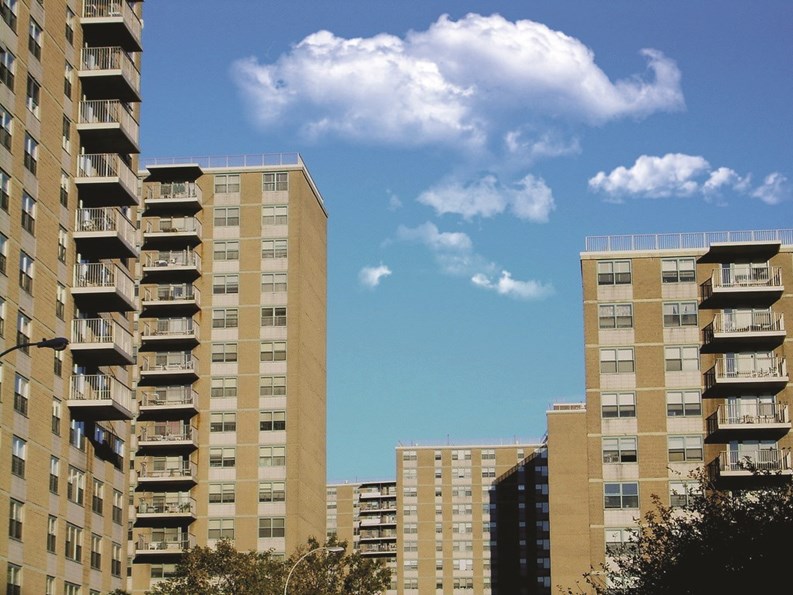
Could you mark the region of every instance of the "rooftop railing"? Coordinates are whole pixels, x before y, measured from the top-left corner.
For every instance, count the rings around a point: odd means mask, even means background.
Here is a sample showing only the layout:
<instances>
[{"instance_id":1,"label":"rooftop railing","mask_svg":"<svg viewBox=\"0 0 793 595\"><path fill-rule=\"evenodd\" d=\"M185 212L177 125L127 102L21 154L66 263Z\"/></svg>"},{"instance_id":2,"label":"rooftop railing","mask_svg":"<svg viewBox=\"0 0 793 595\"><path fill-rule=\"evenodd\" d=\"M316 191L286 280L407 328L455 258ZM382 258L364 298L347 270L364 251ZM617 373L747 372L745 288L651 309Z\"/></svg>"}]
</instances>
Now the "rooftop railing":
<instances>
[{"instance_id":1,"label":"rooftop railing","mask_svg":"<svg viewBox=\"0 0 793 595\"><path fill-rule=\"evenodd\" d=\"M760 230L738 231L681 233L665 234L644 234L601 236L588 236L585 240L585 252L646 251L686 249L707 249L712 243L763 242L779 242L783 245L793 245L793 229L781 230Z\"/></svg>"},{"instance_id":2,"label":"rooftop railing","mask_svg":"<svg viewBox=\"0 0 793 595\"><path fill-rule=\"evenodd\" d=\"M198 164L202 169L219 168L238 168L295 165L303 165L302 159L299 153L269 153L262 154L227 156L193 156L162 158L150 158L141 160L141 167L171 165Z\"/></svg>"}]
</instances>

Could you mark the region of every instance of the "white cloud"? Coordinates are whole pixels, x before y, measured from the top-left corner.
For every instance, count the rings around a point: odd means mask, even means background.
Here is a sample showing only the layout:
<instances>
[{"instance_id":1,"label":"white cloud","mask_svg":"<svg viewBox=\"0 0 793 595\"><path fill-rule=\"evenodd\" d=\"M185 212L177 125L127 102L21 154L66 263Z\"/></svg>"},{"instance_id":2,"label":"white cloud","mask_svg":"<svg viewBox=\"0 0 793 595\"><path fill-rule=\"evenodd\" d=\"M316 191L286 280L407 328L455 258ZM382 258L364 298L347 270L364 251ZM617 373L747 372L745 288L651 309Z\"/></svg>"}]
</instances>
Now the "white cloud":
<instances>
[{"instance_id":1,"label":"white cloud","mask_svg":"<svg viewBox=\"0 0 793 595\"><path fill-rule=\"evenodd\" d=\"M363 267L359 272L359 280L361 284L369 288L373 288L377 287L382 279L391 275L392 273L388 266L381 264L379 266L373 267Z\"/></svg>"},{"instance_id":2,"label":"white cloud","mask_svg":"<svg viewBox=\"0 0 793 595\"><path fill-rule=\"evenodd\" d=\"M541 178L537 178L529 174L511 187L503 186L494 175L487 175L475 181L465 183L458 180L449 180L424 192L417 198L418 202L433 207L438 215L450 213L458 214L467 220L477 216L489 218L508 210L518 218L538 222L547 222L550 213L555 207L552 192Z\"/></svg>"},{"instance_id":3,"label":"white cloud","mask_svg":"<svg viewBox=\"0 0 793 595\"><path fill-rule=\"evenodd\" d=\"M791 188L787 177L777 171L768 175L764 180L763 184L754 190L751 195L770 205L776 205L791 198Z\"/></svg>"},{"instance_id":4,"label":"white cloud","mask_svg":"<svg viewBox=\"0 0 793 595\"><path fill-rule=\"evenodd\" d=\"M656 50L642 50L648 72L612 82L595 62L594 53L579 40L531 20L510 21L496 14L489 16L470 14L456 21L444 15L424 31L410 31L403 37L383 33L365 38L342 38L328 31L313 32L272 63L262 63L252 57L237 61L232 68L233 76L251 106L254 117L263 126L302 121L304 133L313 137L334 135L358 141L407 145L445 144L458 148L480 147L492 137L502 141L515 124L538 118L561 118L596 123L623 117L642 117L658 111L681 110L684 106L679 70L674 62Z\"/></svg>"},{"instance_id":5,"label":"white cloud","mask_svg":"<svg viewBox=\"0 0 793 595\"><path fill-rule=\"evenodd\" d=\"M403 226L399 226L397 233L397 239L424 244L433 251L467 253L472 250L472 242L467 234L460 232L440 232L436 225L430 222L427 222L414 228L410 228Z\"/></svg>"},{"instance_id":6,"label":"white cloud","mask_svg":"<svg viewBox=\"0 0 793 595\"><path fill-rule=\"evenodd\" d=\"M403 204L398 195L390 191L387 191L388 197L388 211L395 211L401 208Z\"/></svg>"},{"instance_id":7,"label":"white cloud","mask_svg":"<svg viewBox=\"0 0 793 595\"><path fill-rule=\"evenodd\" d=\"M497 280L493 281L487 276L483 274L476 274L471 278L471 282L478 287L497 292L498 294L523 300L542 299L554 294L552 286L540 283L532 280L526 281L515 280L508 271L502 271L500 276Z\"/></svg>"}]
</instances>

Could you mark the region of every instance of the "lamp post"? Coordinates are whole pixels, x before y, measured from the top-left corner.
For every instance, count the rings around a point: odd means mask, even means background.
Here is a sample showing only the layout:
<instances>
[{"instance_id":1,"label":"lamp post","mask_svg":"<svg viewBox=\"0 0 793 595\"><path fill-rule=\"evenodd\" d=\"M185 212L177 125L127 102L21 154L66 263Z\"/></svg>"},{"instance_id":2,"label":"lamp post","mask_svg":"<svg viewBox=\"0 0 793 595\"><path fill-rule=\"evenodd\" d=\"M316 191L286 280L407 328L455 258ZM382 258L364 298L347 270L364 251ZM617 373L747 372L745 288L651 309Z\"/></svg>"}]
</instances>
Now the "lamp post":
<instances>
[{"instance_id":1,"label":"lamp post","mask_svg":"<svg viewBox=\"0 0 793 595\"><path fill-rule=\"evenodd\" d=\"M344 548L337 546L321 546L310 550L297 559L288 573L284 588L284 595L288 595L287 592L289 581L293 572L300 562L310 555L321 550L325 550L330 553L339 553L344 552Z\"/></svg>"},{"instance_id":2,"label":"lamp post","mask_svg":"<svg viewBox=\"0 0 793 595\"><path fill-rule=\"evenodd\" d=\"M64 337L56 337L49 339L43 339L39 342L25 343L20 343L9 348L0 353L0 358L13 351L21 348L32 347L30 346L39 348L44 347L52 349L55 351L62 351L68 346L69 340Z\"/></svg>"}]
</instances>

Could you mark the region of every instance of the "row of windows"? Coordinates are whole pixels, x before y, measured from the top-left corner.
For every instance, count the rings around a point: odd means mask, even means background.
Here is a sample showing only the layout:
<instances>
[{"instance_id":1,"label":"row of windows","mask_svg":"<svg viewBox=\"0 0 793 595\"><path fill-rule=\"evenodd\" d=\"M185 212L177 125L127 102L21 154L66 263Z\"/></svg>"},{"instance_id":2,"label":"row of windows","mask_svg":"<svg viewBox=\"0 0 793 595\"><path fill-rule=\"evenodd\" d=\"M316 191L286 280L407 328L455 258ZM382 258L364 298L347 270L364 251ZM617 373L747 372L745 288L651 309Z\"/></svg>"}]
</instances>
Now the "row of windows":
<instances>
[{"instance_id":1,"label":"row of windows","mask_svg":"<svg viewBox=\"0 0 793 595\"><path fill-rule=\"evenodd\" d=\"M212 398L235 398L238 394L237 378L232 376L219 376L211 378L211 392L210 394ZM265 397L277 397L286 395L286 376L264 376L260 378L260 396Z\"/></svg>"},{"instance_id":2,"label":"row of windows","mask_svg":"<svg viewBox=\"0 0 793 595\"><path fill-rule=\"evenodd\" d=\"M217 274L213 276L213 294L219 295L228 294L239 294L239 274L233 274ZM287 288L287 273L262 273L261 280L261 289L262 293L286 292Z\"/></svg>"},{"instance_id":3,"label":"row of windows","mask_svg":"<svg viewBox=\"0 0 793 595\"><path fill-rule=\"evenodd\" d=\"M240 192L240 174L216 174L214 177L214 194L228 194ZM262 191L288 191L288 172L267 172L262 174Z\"/></svg>"},{"instance_id":4,"label":"row of windows","mask_svg":"<svg viewBox=\"0 0 793 595\"><path fill-rule=\"evenodd\" d=\"M671 259L663 259L661 263L661 279L663 283L687 283L696 281L696 263L694 258L673 258ZM608 261L598 261L597 266L597 279L598 285L624 285L632 283L631 260L610 260Z\"/></svg>"},{"instance_id":5,"label":"row of windows","mask_svg":"<svg viewBox=\"0 0 793 595\"><path fill-rule=\"evenodd\" d=\"M235 527L235 518L210 518L207 523L208 527L207 539L234 539ZM276 538L285 536L285 517L260 517L258 520L258 538Z\"/></svg>"},{"instance_id":6,"label":"row of windows","mask_svg":"<svg viewBox=\"0 0 793 595\"><path fill-rule=\"evenodd\" d=\"M617 304L601 304L598 308L598 320L600 329L625 329L634 327L633 305L629 303L619 303ZM698 326L697 304L694 300L685 302L669 302L663 304L663 326L668 328L692 326Z\"/></svg>"},{"instance_id":7,"label":"row of windows","mask_svg":"<svg viewBox=\"0 0 793 595\"><path fill-rule=\"evenodd\" d=\"M600 350L600 373L605 374L630 374L635 372L635 359L634 348L623 347L625 348L606 348ZM669 372L699 370L699 346L669 346L664 348L665 370Z\"/></svg>"},{"instance_id":8,"label":"row of windows","mask_svg":"<svg viewBox=\"0 0 793 595\"><path fill-rule=\"evenodd\" d=\"M700 390L680 390L676 391L667 391L666 396L667 416L671 417L688 416L700 416L702 412L702 399ZM601 414L603 418L631 418L636 417L636 394L632 392L622 392L620 393L602 393L601 398Z\"/></svg>"},{"instance_id":9,"label":"row of windows","mask_svg":"<svg viewBox=\"0 0 793 595\"><path fill-rule=\"evenodd\" d=\"M238 308L220 308L212 310L212 328L237 328L239 323L239 312ZM279 307L267 306L261 308L261 314L260 323L262 327L286 326L286 307Z\"/></svg>"},{"instance_id":10,"label":"row of windows","mask_svg":"<svg viewBox=\"0 0 793 595\"><path fill-rule=\"evenodd\" d=\"M259 431L282 431L286 429L286 412L282 410L270 410L266 411L260 411ZM210 415L210 432L235 432L237 425L237 412L212 412Z\"/></svg>"},{"instance_id":11,"label":"row of windows","mask_svg":"<svg viewBox=\"0 0 793 595\"><path fill-rule=\"evenodd\" d=\"M236 465L236 447L213 447L209 449L209 468L234 468ZM278 467L285 466L286 450L286 446L259 446L259 467Z\"/></svg>"},{"instance_id":12,"label":"row of windows","mask_svg":"<svg viewBox=\"0 0 793 595\"><path fill-rule=\"evenodd\" d=\"M602 437L602 457L603 463L634 463L638 461L637 436L621 436L619 437ZM668 461L673 462L681 462L702 461L704 457L703 442L702 436L696 435L685 435L681 436L668 436Z\"/></svg>"},{"instance_id":13,"label":"row of windows","mask_svg":"<svg viewBox=\"0 0 793 595\"><path fill-rule=\"evenodd\" d=\"M634 482L604 483L604 509L634 509L639 507L639 492L638 483ZM702 494L699 484L682 481L669 481L669 490L670 505L674 507L683 507L689 505L693 499ZM632 531L628 529L620 529L614 530L606 529L607 543L611 541L616 542L623 541L617 539L618 535L609 535L609 531Z\"/></svg>"},{"instance_id":14,"label":"row of windows","mask_svg":"<svg viewBox=\"0 0 793 595\"><path fill-rule=\"evenodd\" d=\"M236 342L227 342L225 343L212 343L211 348L211 361L214 363L233 363L238 361L238 346ZM265 362L286 361L286 341L262 341L260 345L260 361Z\"/></svg>"},{"instance_id":15,"label":"row of windows","mask_svg":"<svg viewBox=\"0 0 793 595\"><path fill-rule=\"evenodd\" d=\"M259 483L258 494L258 500L261 503L274 502L281 502L285 501L285 482L281 481L266 481ZM209 483L209 503L234 503L236 500L236 483Z\"/></svg>"},{"instance_id":16,"label":"row of windows","mask_svg":"<svg viewBox=\"0 0 793 595\"><path fill-rule=\"evenodd\" d=\"M236 227L240 225L241 217L241 207L215 207L213 211L213 222L215 227ZM262 225L286 225L288 222L288 205L266 205L261 207L261 221ZM216 244L221 242L215 241Z\"/></svg>"}]
</instances>

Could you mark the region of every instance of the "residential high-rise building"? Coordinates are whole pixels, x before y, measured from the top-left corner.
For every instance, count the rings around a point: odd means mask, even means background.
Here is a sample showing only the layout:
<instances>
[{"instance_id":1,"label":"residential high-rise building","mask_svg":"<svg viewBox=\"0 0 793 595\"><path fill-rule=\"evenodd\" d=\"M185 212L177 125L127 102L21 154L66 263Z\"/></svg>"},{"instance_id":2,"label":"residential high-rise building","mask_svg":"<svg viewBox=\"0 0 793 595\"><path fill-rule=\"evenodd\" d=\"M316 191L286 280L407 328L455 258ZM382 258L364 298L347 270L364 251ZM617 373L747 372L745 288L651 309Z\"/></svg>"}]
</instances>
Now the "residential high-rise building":
<instances>
[{"instance_id":1,"label":"residential high-rise building","mask_svg":"<svg viewBox=\"0 0 793 595\"><path fill-rule=\"evenodd\" d=\"M138 203L137 165L142 2L115 0L1 0L0 5L0 337L3 355L0 400L0 511L8 517L8 531L0 537L0 571L5 573L8 593L97 593L125 587L127 567L127 507L130 425L134 412L132 365L135 361L133 335L135 239L134 210ZM54 352L45 348L15 347L55 337L70 339L70 349Z\"/></svg>"},{"instance_id":2,"label":"residential high-rise building","mask_svg":"<svg viewBox=\"0 0 793 595\"><path fill-rule=\"evenodd\" d=\"M191 160L150 160L141 174L143 189L141 233L138 396L140 407L136 430L132 592L139 593L173 572L184 546L212 545L221 538L232 538L239 551L270 549L287 556L310 537L325 536L326 418L326 213L323 200L299 154L274 154L269 155Z\"/></svg>"},{"instance_id":3,"label":"residential high-rise building","mask_svg":"<svg viewBox=\"0 0 793 595\"><path fill-rule=\"evenodd\" d=\"M683 505L696 485L690 474L702 469L715 484L731 489L749 489L761 482L792 475L789 405L791 390L785 357L791 346L791 334L785 323L793 317L793 300L784 285L793 283L793 230L771 230L588 238L581 260L583 282L586 403L554 406L548 414L548 457L550 508L551 579L554 586L584 585L581 575L608 562L609 554L628 543L638 518L653 507L653 494L670 506ZM757 475L755 469L775 472Z\"/></svg>"}]
</instances>

